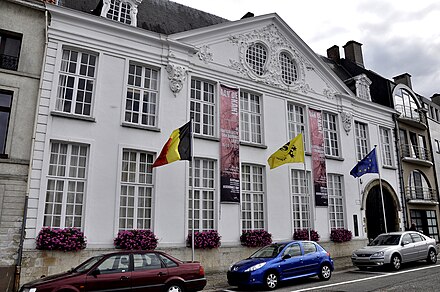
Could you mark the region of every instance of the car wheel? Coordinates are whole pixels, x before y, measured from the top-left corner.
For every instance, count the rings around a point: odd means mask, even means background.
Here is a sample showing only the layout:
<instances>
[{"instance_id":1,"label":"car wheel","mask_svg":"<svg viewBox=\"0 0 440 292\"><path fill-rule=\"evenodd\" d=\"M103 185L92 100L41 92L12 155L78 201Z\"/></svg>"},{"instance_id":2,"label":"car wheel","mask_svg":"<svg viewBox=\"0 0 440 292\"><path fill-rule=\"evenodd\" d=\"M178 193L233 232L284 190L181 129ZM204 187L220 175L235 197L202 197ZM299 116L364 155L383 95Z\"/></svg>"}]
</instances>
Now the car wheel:
<instances>
[{"instance_id":1,"label":"car wheel","mask_svg":"<svg viewBox=\"0 0 440 292\"><path fill-rule=\"evenodd\" d=\"M330 279L332 274L331 268L328 264L324 264L323 266L322 264L320 271L318 275L319 279L324 280L326 281Z\"/></svg>"},{"instance_id":2,"label":"car wheel","mask_svg":"<svg viewBox=\"0 0 440 292\"><path fill-rule=\"evenodd\" d=\"M265 285L267 288L271 290L275 289L278 285L278 280L279 282L278 276L277 274L273 272L269 272L266 276L265 279Z\"/></svg>"},{"instance_id":3,"label":"car wheel","mask_svg":"<svg viewBox=\"0 0 440 292\"><path fill-rule=\"evenodd\" d=\"M428 253L427 262L431 264L435 264L437 261L437 255L435 251L436 250L430 249Z\"/></svg>"},{"instance_id":4,"label":"car wheel","mask_svg":"<svg viewBox=\"0 0 440 292\"><path fill-rule=\"evenodd\" d=\"M396 271L400 269L401 267L401 259L399 255L395 254L394 254L391 259L391 265L392 269Z\"/></svg>"},{"instance_id":5,"label":"car wheel","mask_svg":"<svg viewBox=\"0 0 440 292\"><path fill-rule=\"evenodd\" d=\"M184 292L184 289L182 285L177 283L173 283L169 285L168 285L165 291L168 292Z\"/></svg>"}]
</instances>

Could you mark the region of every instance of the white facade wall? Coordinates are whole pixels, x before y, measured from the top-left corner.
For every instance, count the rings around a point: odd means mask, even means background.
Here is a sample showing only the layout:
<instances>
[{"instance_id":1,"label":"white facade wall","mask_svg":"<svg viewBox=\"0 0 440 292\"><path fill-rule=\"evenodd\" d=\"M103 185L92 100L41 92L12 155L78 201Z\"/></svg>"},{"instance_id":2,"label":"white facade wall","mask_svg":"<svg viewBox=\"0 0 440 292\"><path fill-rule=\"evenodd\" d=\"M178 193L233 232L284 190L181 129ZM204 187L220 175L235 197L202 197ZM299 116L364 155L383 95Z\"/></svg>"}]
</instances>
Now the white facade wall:
<instances>
[{"instance_id":1,"label":"white facade wall","mask_svg":"<svg viewBox=\"0 0 440 292\"><path fill-rule=\"evenodd\" d=\"M353 213L359 217L360 240L366 237L363 223L363 188L378 176L374 173L362 176L362 183L348 174L357 162L353 121L360 121L368 125L370 148L380 144L379 127L393 128L392 111L376 104L355 97L348 89L292 30L275 14L210 27L167 37L100 18L57 7L48 6L52 16L50 25L47 59L43 76L43 90L40 103L30 193L26 238L26 247L31 250L35 245L34 239L43 225L46 184L50 152L50 140L89 144L87 185L84 205L83 228L89 248L111 248L118 229L121 162L122 148L129 148L158 154L173 130L181 126L189 120L189 102L191 77L216 83L216 100L218 101L219 83L261 94L263 117L263 146L258 147L241 144L239 162L265 166L265 223L274 240L292 239L293 230L291 222L292 210L290 176L290 169L304 170L304 164L288 164L269 171L266 158L288 141L287 114L287 101L311 108L337 114L341 157L326 160L327 173L344 175L345 219L346 228L353 231ZM159 239L159 247L184 247L188 228L188 191L189 169L186 160L154 169L153 230ZM68 47L98 54L97 70L92 115L92 119L78 119L57 114L54 110L56 98L62 49ZM258 38L268 34L280 39L283 46L296 52L301 70L302 86L298 88L286 88L272 80L254 79L241 70L243 42L251 38ZM160 69L158 128L149 130L126 126L123 122L128 69L130 61ZM220 203L219 182L220 144L218 140L195 137L194 153L196 157L213 159L216 163L215 225L221 236L222 246L240 246L240 204ZM330 234L328 207L312 207L312 226L321 235L321 241L328 241ZM399 194L396 168L381 168L381 176ZM168 74L166 69L169 65L183 68L185 75L179 77ZM345 132L341 112L352 115L351 129ZM183 87L180 91L171 89L172 81L182 82ZM309 150L306 155L306 170L311 171L311 158ZM216 137L219 137L219 106L217 102ZM275 45L268 43L270 50L280 49ZM311 140L307 131L306 144Z\"/></svg>"}]
</instances>

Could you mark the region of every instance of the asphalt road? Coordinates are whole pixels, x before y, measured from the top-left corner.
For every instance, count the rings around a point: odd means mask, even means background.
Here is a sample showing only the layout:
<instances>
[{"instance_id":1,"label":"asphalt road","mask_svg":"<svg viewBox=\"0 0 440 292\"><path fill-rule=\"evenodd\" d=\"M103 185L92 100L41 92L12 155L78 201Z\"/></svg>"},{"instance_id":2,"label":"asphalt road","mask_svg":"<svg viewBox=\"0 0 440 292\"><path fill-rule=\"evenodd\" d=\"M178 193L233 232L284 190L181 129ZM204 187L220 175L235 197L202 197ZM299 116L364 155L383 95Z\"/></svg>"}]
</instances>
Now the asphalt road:
<instances>
[{"instance_id":1,"label":"asphalt road","mask_svg":"<svg viewBox=\"0 0 440 292\"><path fill-rule=\"evenodd\" d=\"M419 262L412 264L403 266L401 270L396 272L383 269L379 269L364 271L353 269L334 273L329 281L321 281L316 277L291 281L283 284L275 291L279 292L295 292L312 291L321 292L325 291L370 292L394 291L415 292L433 292L440 291L440 264L433 265L429 265L424 262ZM247 290L239 290L235 289L227 289L222 291L266 291L263 289L250 288Z\"/></svg>"}]
</instances>

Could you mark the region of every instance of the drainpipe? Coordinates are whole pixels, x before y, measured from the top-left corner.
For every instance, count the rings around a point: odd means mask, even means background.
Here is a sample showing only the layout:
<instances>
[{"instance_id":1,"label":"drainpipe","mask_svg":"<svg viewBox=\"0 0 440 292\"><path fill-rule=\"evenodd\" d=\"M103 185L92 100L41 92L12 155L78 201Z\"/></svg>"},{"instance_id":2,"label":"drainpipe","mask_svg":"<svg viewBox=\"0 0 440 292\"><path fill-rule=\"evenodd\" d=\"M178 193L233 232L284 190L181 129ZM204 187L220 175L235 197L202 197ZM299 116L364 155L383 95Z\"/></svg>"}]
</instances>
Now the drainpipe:
<instances>
[{"instance_id":1,"label":"drainpipe","mask_svg":"<svg viewBox=\"0 0 440 292\"><path fill-rule=\"evenodd\" d=\"M20 240L17 255L16 266L15 270L13 291L16 292L20 289L20 284L21 268L22 262L23 250L23 246L26 234L26 225L28 202L29 198L30 180L32 172L32 166L34 154L35 139L37 128L38 115L39 109L40 99L42 91L43 76L44 72L47 51L48 41L48 33L47 31L49 20L48 12L45 8L45 29L44 27L45 39L44 48L42 62L42 66L36 105L34 123L34 127L31 142L31 148L27 181L27 185L24 205L23 216L21 227Z\"/></svg>"},{"instance_id":2,"label":"drainpipe","mask_svg":"<svg viewBox=\"0 0 440 292\"><path fill-rule=\"evenodd\" d=\"M398 114L393 114L393 120L395 124L395 134L396 140L395 138L396 149L398 160L399 183L401 191L402 210L403 216L403 222L404 230L407 226L407 223L406 225L407 220L406 207L405 188L403 176L402 160L401 156L400 141L400 133L399 124L397 120Z\"/></svg>"}]
</instances>

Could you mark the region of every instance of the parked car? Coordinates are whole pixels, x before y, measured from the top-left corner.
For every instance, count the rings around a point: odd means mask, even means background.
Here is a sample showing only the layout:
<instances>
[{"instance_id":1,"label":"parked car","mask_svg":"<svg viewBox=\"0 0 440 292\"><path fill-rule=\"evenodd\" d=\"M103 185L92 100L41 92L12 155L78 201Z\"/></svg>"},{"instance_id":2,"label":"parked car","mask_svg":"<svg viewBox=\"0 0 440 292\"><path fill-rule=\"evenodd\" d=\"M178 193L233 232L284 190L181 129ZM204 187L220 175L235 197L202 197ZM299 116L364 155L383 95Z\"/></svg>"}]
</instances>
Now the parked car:
<instances>
[{"instance_id":1,"label":"parked car","mask_svg":"<svg viewBox=\"0 0 440 292\"><path fill-rule=\"evenodd\" d=\"M280 282L297 278L304 277L318 276L321 280L329 280L334 269L334 263L329 253L321 246L317 243L312 241L291 241L287 242L274 243L261 248L254 253L248 258L232 264L227 273L227 277L229 285L242 287L253 285L262 285L269 289L276 289Z\"/></svg>"},{"instance_id":2,"label":"parked car","mask_svg":"<svg viewBox=\"0 0 440 292\"><path fill-rule=\"evenodd\" d=\"M20 292L79 291L164 291L172 292L193 291L203 290L207 283L205 276L204 269L199 262L187 262L181 261L163 252L157 251L121 251L95 256L91 258L67 272L41 278L25 284L21 287Z\"/></svg>"},{"instance_id":3,"label":"parked car","mask_svg":"<svg viewBox=\"0 0 440 292\"><path fill-rule=\"evenodd\" d=\"M406 263L421 260L425 260L429 263L433 264L437 262L437 248L435 239L429 237L418 232L412 231L408 231L404 232L394 232L382 234L378 236L370 243L366 247L353 251L351 258L353 265L363 270L369 267L375 267L388 265L393 269L398 271L401 267L402 263Z\"/></svg>"}]
</instances>

